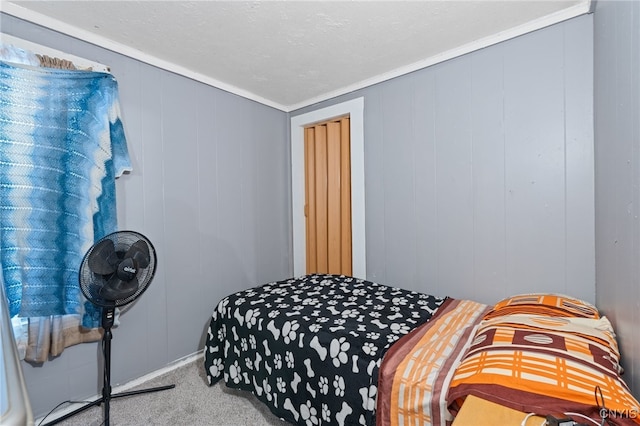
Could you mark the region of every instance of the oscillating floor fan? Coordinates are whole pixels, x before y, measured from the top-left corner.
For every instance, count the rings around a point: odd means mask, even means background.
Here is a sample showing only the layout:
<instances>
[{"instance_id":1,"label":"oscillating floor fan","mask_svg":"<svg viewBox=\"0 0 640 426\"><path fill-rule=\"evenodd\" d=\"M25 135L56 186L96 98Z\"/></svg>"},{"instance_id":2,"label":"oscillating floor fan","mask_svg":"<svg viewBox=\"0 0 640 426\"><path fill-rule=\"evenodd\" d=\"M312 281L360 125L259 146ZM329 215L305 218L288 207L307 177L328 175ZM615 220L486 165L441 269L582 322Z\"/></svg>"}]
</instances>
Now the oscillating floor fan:
<instances>
[{"instance_id":1,"label":"oscillating floor fan","mask_svg":"<svg viewBox=\"0 0 640 426\"><path fill-rule=\"evenodd\" d=\"M104 404L104 425L109 426L110 399L115 398L170 389L176 385L163 386L115 394L111 394L110 374L111 342L112 336L111 329L114 323L115 309L135 301L148 287L154 275L156 266L156 255L154 247L146 237L134 231L118 231L103 237L88 250L84 257L79 270L79 282L83 295L93 304L102 308L102 319L101 325L104 330L102 345L104 359L102 396L96 400L47 424L51 425L60 422L93 406Z\"/></svg>"}]
</instances>

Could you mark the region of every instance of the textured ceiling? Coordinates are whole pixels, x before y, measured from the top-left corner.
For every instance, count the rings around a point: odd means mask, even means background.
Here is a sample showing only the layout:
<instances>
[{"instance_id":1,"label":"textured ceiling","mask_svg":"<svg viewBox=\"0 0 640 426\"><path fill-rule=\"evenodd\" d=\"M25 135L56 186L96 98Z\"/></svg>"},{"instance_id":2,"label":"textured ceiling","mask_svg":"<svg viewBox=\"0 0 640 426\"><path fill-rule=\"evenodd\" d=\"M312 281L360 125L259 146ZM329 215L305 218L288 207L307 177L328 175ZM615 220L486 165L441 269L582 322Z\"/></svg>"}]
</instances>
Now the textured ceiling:
<instances>
[{"instance_id":1,"label":"textured ceiling","mask_svg":"<svg viewBox=\"0 0 640 426\"><path fill-rule=\"evenodd\" d=\"M1 7L4 12L48 27L275 107L287 111L304 106L409 72L530 31L588 12L591 0L409 1L105 1L3 1Z\"/></svg>"}]
</instances>

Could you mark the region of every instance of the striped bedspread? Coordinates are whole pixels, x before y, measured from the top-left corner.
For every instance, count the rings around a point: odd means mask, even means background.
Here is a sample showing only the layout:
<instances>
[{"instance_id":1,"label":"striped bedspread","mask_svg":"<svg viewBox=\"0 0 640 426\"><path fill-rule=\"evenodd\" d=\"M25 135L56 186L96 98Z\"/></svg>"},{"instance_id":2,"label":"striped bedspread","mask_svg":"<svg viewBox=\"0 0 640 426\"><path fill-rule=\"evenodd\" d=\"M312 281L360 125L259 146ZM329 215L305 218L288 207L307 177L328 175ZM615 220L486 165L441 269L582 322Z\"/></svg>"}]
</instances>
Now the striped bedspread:
<instances>
[{"instance_id":1,"label":"striped bedspread","mask_svg":"<svg viewBox=\"0 0 640 426\"><path fill-rule=\"evenodd\" d=\"M378 394L376 423L380 426L412 425L445 425L453 419L448 411L446 398L448 386L455 369L469 345L475 330L483 316L489 309L486 305L467 300L447 299L431 320L418 328L392 346L385 357L379 373Z\"/></svg>"}]
</instances>

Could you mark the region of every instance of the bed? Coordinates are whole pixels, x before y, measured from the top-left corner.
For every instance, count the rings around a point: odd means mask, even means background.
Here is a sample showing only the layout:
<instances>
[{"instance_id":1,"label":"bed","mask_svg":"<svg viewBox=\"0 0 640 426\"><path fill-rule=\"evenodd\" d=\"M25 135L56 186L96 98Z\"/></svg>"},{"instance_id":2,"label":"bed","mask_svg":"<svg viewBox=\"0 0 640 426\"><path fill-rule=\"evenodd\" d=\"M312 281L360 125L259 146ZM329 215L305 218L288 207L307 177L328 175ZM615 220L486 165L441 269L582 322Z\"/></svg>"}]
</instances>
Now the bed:
<instances>
[{"instance_id":1,"label":"bed","mask_svg":"<svg viewBox=\"0 0 640 426\"><path fill-rule=\"evenodd\" d=\"M526 413L546 414L563 410L600 421L601 408L593 399L593 384L598 383L611 424L637 424L638 404L620 377L619 356L611 324L588 303L555 295L520 295L491 306L472 301L433 296L346 276L313 274L267 284L229 295L218 303L211 317L204 350L204 362L209 386L223 380L227 386L251 392L277 416L290 423L300 425L450 425L467 396L474 395ZM569 361L575 374L594 374L582 390L590 388L591 401L581 392L557 392L547 376L559 373L550 367L543 371L522 370L514 373L514 365L521 366L523 352L537 363L559 365L563 378ZM499 371L500 381L496 382L494 364L487 366L482 360L493 356L510 367ZM544 386L535 389L529 381L515 381L507 376L523 372ZM565 332L563 351L552 348L559 340L551 334ZM523 332L496 327L524 327L529 337L522 338ZM559 386L573 387L576 383L562 379Z\"/></svg>"}]
</instances>

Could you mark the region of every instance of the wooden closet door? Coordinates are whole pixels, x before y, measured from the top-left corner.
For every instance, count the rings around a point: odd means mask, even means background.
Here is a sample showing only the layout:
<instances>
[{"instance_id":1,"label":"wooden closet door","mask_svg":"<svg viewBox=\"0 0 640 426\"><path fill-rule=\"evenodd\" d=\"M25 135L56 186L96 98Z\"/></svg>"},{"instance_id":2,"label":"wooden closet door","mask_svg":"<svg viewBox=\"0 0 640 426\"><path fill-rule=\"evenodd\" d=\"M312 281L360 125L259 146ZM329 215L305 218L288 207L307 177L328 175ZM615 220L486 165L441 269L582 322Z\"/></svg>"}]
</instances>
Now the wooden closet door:
<instances>
[{"instance_id":1,"label":"wooden closet door","mask_svg":"<svg viewBox=\"0 0 640 426\"><path fill-rule=\"evenodd\" d=\"M345 117L305 128L305 197L307 273L352 274L351 219L350 140L349 118Z\"/></svg>"}]
</instances>

